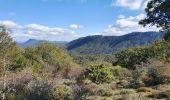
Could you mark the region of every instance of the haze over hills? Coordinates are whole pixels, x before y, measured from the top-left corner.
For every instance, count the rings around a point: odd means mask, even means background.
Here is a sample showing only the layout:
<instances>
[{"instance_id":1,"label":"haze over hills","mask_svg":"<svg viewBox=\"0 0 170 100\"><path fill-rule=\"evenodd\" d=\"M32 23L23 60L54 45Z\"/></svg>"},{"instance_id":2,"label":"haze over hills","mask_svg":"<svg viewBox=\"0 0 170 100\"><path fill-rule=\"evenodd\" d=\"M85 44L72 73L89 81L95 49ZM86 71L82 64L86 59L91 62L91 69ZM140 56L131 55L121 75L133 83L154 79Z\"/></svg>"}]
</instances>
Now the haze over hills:
<instances>
[{"instance_id":1,"label":"haze over hills","mask_svg":"<svg viewBox=\"0 0 170 100\"><path fill-rule=\"evenodd\" d=\"M70 52L75 52L81 54L110 54L114 52L116 52L125 48L133 47L136 46L147 45L154 42L155 41L162 38L163 37L163 33L161 32L134 32L125 35L119 36L107 36L97 35L84 37L74 40L70 42L62 41L47 41L43 40L29 39L28 41L21 43L17 43L18 46L23 47L31 46L35 46L43 42L48 42L56 44L60 46L64 46Z\"/></svg>"},{"instance_id":2,"label":"haze over hills","mask_svg":"<svg viewBox=\"0 0 170 100\"><path fill-rule=\"evenodd\" d=\"M67 44L69 42L63 41L53 41L39 40L34 39L30 39L26 41L21 43L17 43L18 46L21 47L33 46L37 46L39 44L43 42L47 42L56 44L60 46L63 46Z\"/></svg>"},{"instance_id":3,"label":"haze over hills","mask_svg":"<svg viewBox=\"0 0 170 100\"><path fill-rule=\"evenodd\" d=\"M83 37L76 40L72 41L67 44L67 50L71 52L75 52L81 54L110 54L114 52L116 52L125 48L133 47L136 46L147 45L154 42L154 41L159 39L163 37L163 33L161 32L135 32L121 36L100 36L102 35L91 36Z\"/></svg>"}]
</instances>

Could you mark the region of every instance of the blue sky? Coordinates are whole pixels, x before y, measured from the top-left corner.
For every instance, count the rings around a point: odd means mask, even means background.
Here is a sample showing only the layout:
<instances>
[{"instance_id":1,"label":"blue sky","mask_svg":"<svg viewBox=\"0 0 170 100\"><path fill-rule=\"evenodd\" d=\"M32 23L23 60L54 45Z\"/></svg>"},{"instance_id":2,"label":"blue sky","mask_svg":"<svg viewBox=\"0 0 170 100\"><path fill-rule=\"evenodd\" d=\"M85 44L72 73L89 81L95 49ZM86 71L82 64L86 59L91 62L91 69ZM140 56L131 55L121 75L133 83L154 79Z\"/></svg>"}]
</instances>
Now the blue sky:
<instances>
[{"instance_id":1,"label":"blue sky","mask_svg":"<svg viewBox=\"0 0 170 100\"><path fill-rule=\"evenodd\" d=\"M91 35L112 35L116 36L119 35L123 35L135 31L147 31L158 30L154 27L149 27L143 28L137 24L139 20L145 17L144 9L148 0L0 0L0 25L4 25L12 29L13 33L10 35L17 41L25 41L31 38L36 39L55 41L70 41L77 38L84 36Z\"/></svg>"}]
</instances>

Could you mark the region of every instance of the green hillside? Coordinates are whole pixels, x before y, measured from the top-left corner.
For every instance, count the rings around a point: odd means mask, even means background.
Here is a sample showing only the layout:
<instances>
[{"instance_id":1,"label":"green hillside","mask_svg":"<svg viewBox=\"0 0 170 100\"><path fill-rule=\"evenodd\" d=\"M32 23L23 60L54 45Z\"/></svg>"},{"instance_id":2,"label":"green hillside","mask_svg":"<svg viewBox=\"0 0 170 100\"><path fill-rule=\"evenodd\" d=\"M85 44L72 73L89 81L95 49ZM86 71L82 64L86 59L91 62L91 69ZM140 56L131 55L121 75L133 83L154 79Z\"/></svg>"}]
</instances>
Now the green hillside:
<instances>
[{"instance_id":1,"label":"green hillside","mask_svg":"<svg viewBox=\"0 0 170 100\"><path fill-rule=\"evenodd\" d=\"M72 41L71 42L67 44L67 50L71 52L75 52L81 54L110 54L114 52L116 52L123 49L136 46L147 45L154 42L154 41L159 39L163 37L163 33L161 32L134 32L129 34L121 36L103 36L99 35L95 36L89 36L85 37Z\"/></svg>"}]
</instances>

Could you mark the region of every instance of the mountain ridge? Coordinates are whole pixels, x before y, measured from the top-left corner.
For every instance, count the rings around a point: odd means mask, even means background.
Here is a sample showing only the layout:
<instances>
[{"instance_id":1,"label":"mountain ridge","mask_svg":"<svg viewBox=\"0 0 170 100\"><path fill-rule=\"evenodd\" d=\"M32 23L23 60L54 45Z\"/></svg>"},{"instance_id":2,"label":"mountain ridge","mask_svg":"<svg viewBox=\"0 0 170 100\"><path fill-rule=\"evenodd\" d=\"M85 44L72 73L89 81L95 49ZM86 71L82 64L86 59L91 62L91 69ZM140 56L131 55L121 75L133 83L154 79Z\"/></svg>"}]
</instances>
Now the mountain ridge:
<instances>
[{"instance_id":1,"label":"mountain ridge","mask_svg":"<svg viewBox=\"0 0 170 100\"><path fill-rule=\"evenodd\" d=\"M36 46L41 43L46 42L47 42L59 45L60 46L66 45L68 42L64 41L54 41L40 40L34 39L30 39L26 41L21 43L17 43L18 46L21 47L25 47L23 48L30 46Z\"/></svg>"},{"instance_id":2,"label":"mountain ridge","mask_svg":"<svg viewBox=\"0 0 170 100\"><path fill-rule=\"evenodd\" d=\"M126 48L137 46L147 45L154 42L155 41L162 38L164 33L162 32L157 32L151 31L149 32L133 32L125 35L119 36L106 36L98 35L83 37L72 41L67 44L67 50L70 52L75 52L81 54L110 54Z\"/></svg>"}]
</instances>

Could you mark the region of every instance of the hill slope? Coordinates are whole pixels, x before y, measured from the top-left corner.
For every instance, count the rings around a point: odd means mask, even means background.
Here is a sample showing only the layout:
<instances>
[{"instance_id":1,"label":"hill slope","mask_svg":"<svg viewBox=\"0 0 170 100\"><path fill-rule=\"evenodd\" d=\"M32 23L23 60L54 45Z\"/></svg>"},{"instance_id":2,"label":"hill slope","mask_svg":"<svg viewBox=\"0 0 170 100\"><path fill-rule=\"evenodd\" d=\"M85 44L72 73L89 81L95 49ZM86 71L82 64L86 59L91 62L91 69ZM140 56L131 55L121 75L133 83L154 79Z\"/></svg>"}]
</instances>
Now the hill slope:
<instances>
[{"instance_id":1,"label":"hill slope","mask_svg":"<svg viewBox=\"0 0 170 100\"><path fill-rule=\"evenodd\" d=\"M17 43L18 46L21 47L33 46L37 46L39 44L43 42L46 42L53 43L60 46L64 46L68 43L64 41L52 41L38 40L34 39L30 39L25 42L21 43Z\"/></svg>"},{"instance_id":2,"label":"hill slope","mask_svg":"<svg viewBox=\"0 0 170 100\"><path fill-rule=\"evenodd\" d=\"M159 32L135 32L121 36L103 36L99 35L93 36L89 36L77 39L78 40L71 41L71 42L67 44L67 50L71 52L76 52L82 54L109 54L118 51L122 49L136 46L141 45L147 45L154 42L154 41L159 39L163 37L163 33Z\"/></svg>"}]
</instances>

